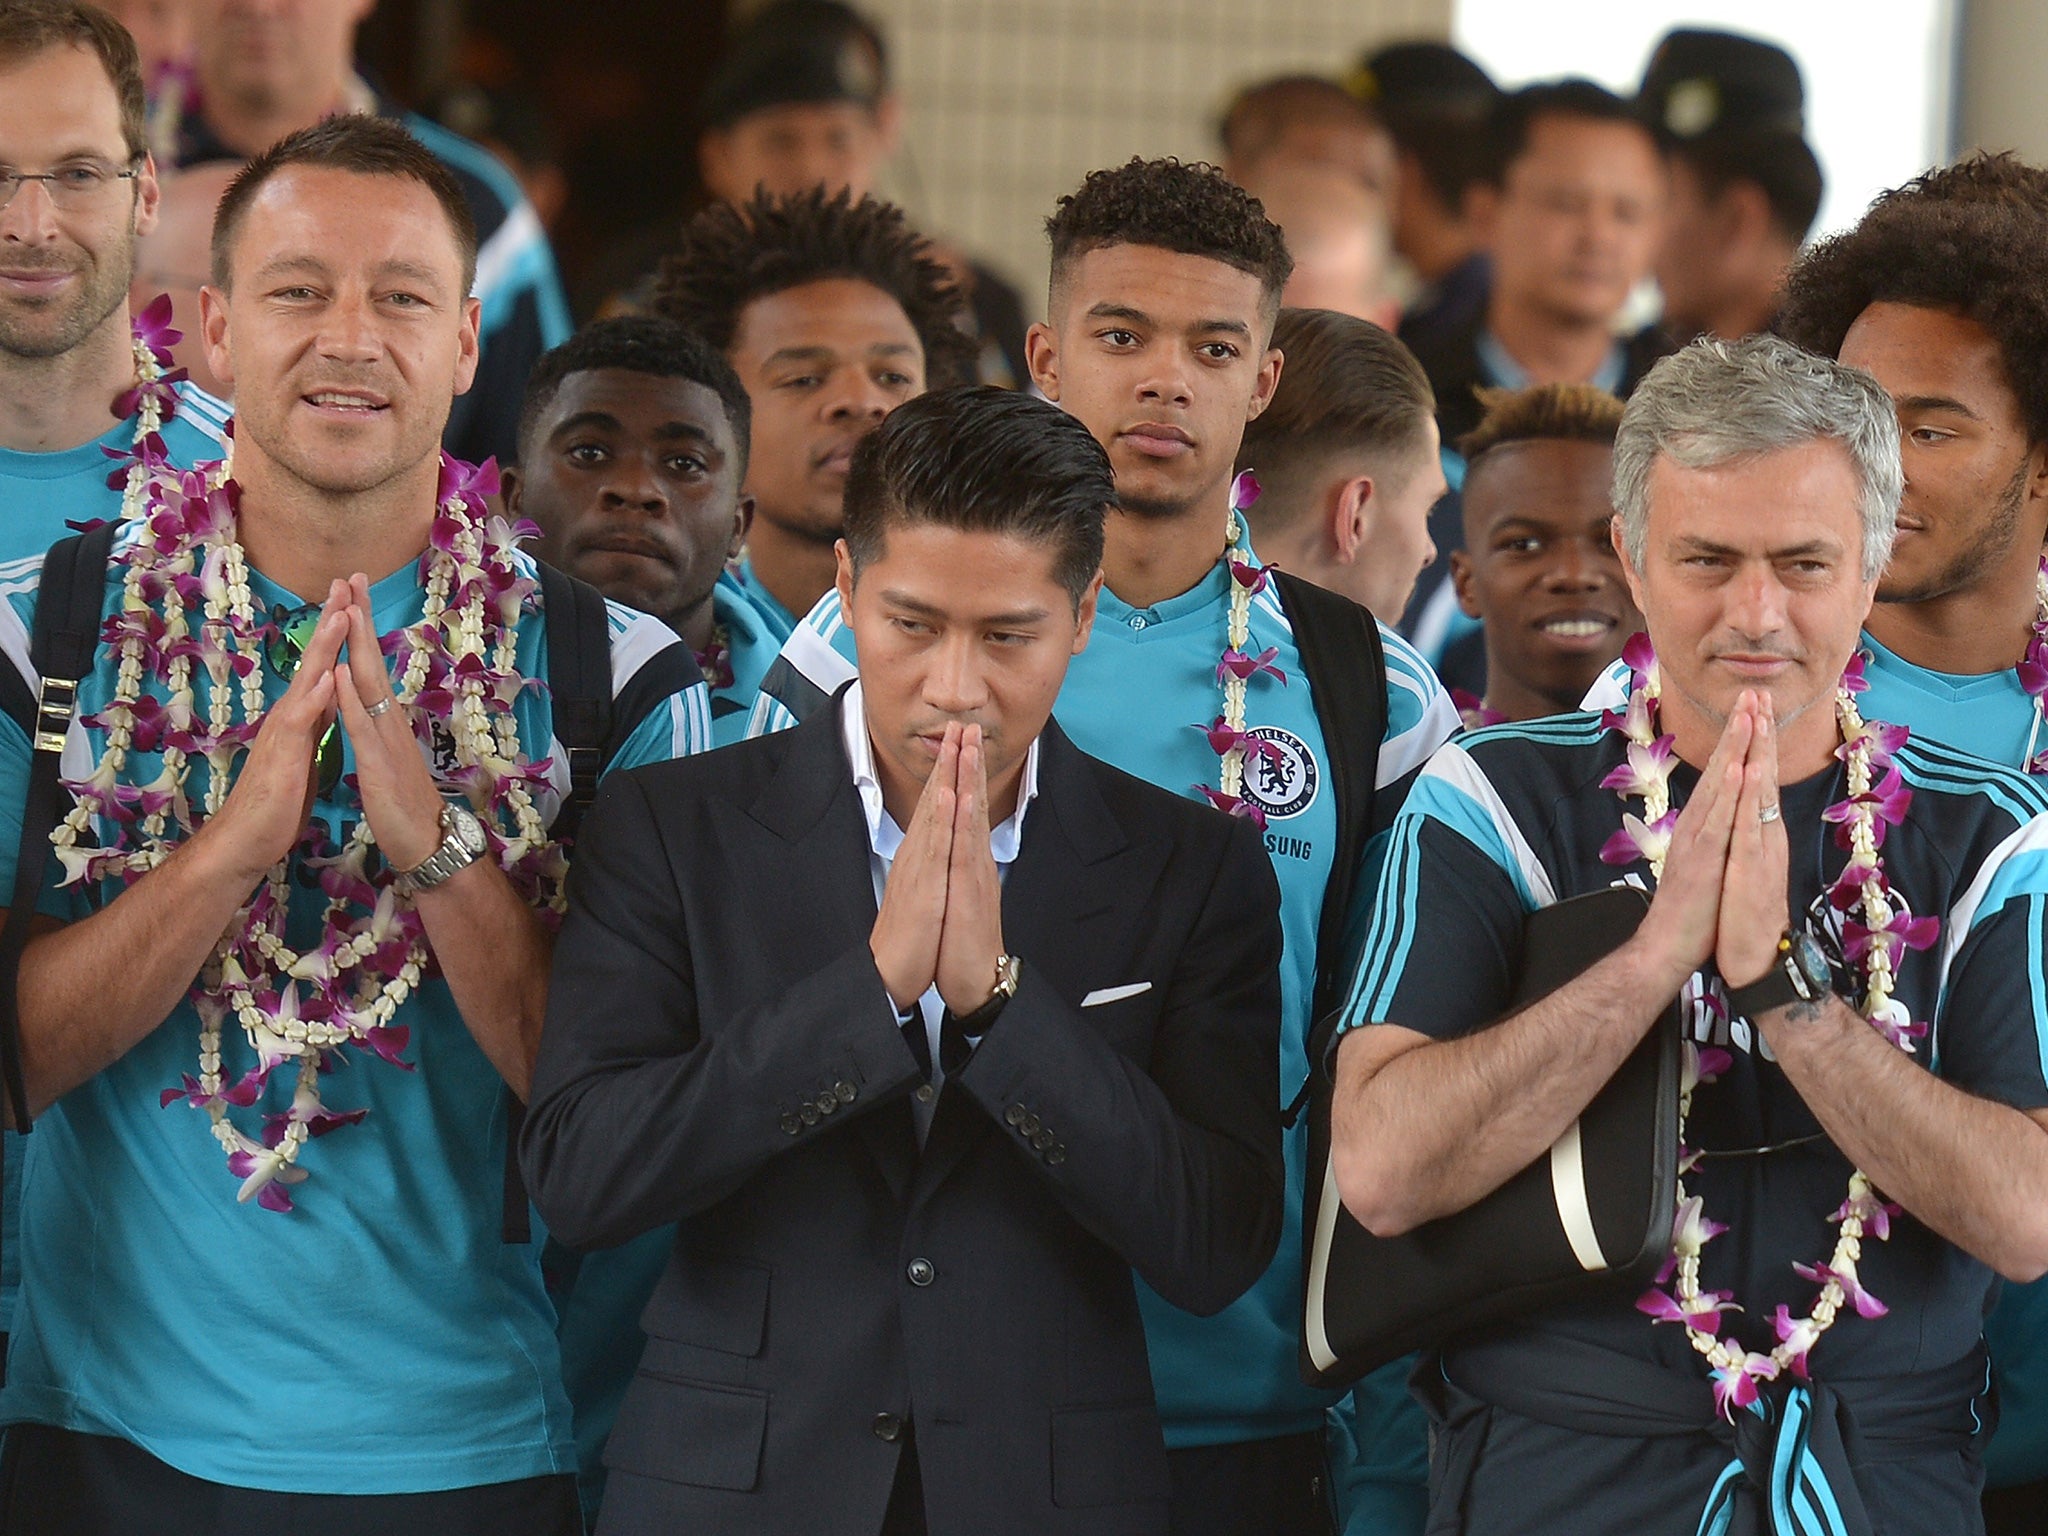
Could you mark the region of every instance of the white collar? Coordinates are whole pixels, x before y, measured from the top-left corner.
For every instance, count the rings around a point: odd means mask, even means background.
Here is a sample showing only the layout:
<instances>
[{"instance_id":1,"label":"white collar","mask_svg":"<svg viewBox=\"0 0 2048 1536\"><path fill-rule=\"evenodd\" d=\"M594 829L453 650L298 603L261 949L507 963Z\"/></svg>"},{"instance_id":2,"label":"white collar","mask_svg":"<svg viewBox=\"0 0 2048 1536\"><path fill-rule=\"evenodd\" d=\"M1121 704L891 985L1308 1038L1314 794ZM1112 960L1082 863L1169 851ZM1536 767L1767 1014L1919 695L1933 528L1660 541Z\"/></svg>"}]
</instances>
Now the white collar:
<instances>
[{"instance_id":1,"label":"white collar","mask_svg":"<svg viewBox=\"0 0 2048 1536\"><path fill-rule=\"evenodd\" d=\"M865 814L872 853L885 860L892 861L905 836L886 809L866 722L861 683L856 679L844 693L841 704L841 726L845 748ZM1017 858L1025 815L1038 790L1039 739L1034 738L1027 751L1020 777L1017 807L1008 818L990 829L991 854L998 865L1008 865Z\"/></svg>"}]
</instances>

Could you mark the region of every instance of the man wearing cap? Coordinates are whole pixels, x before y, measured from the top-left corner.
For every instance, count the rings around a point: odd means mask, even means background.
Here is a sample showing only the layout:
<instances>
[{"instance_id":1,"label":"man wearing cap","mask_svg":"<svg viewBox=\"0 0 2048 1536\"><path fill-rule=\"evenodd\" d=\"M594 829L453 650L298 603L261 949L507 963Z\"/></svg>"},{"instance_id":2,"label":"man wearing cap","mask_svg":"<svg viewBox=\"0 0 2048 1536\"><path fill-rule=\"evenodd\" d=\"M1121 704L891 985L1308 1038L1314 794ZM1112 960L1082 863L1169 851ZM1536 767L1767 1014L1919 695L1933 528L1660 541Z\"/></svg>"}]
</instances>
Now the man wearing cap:
<instances>
[{"instance_id":1,"label":"man wearing cap","mask_svg":"<svg viewBox=\"0 0 2048 1536\"><path fill-rule=\"evenodd\" d=\"M1426 285L1399 322L1400 338L1412 348L1462 326L1484 311L1490 271L1468 195L1483 181L1488 123L1501 93L1482 68L1457 50L1435 41L1394 44L1366 57L1345 83L1352 93L1374 110L1394 140L1398 170L1393 237L1395 248Z\"/></svg>"},{"instance_id":2,"label":"man wearing cap","mask_svg":"<svg viewBox=\"0 0 2048 1536\"><path fill-rule=\"evenodd\" d=\"M856 200L873 191L900 138L903 106L890 84L885 41L873 21L838 0L774 0L730 36L722 64L707 85L700 106L699 168L705 188L715 199L742 204L759 189L784 197L820 185L832 192L849 189ZM973 333L979 340L976 374L981 381L1015 388L1027 378L1024 355L1025 310L1016 288L962 252L941 253L971 307Z\"/></svg>"},{"instance_id":3,"label":"man wearing cap","mask_svg":"<svg viewBox=\"0 0 2048 1536\"><path fill-rule=\"evenodd\" d=\"M1665 302L1664 326L1678 339L1706 333L1732 339L1769 328L1785 276L1818 212L1823 190L1822 168L1804 137L1802 80L1797 64L1782 47L1723 30L1674 29L1653 50L1637 96L1638 110L1667 149L1671 181L1664 240L1655 268Z\"/></svg>"}]
</instances>

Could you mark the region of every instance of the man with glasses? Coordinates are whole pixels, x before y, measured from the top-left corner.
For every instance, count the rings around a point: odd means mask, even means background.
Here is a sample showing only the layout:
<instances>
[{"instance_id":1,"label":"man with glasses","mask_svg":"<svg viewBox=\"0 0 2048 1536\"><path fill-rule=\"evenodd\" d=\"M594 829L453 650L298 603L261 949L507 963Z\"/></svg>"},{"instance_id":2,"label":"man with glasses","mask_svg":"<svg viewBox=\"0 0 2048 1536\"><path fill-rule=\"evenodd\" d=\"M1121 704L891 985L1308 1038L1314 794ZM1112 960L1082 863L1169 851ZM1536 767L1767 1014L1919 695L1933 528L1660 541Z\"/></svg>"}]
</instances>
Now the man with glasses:
<instances>
[{"instance_id":1,"label":"man with glasses","mask_svg":"<svg viewBox=\"0 0 2048 1536\"><path fill-rule=\"evenodd\" d=\"M175 374L157 382L151 422L137 389L158 366L133 337L128 297L138 240L154 224L157 208L155 168L144 148L144 89L134 43L104 12L63 0L22 0L0 8L0 562L39 555L75 522L120 516L128 484L111 455L130 456L153 424L170 463L180 466L221 454L226 407ZM0 1228L0 1333L9 1325L18 1278L15 1221L21 1149L8 1132L5 1150L4 1228Z\"/></svg>"},{"instance_id":2,"label":"man with glasses","mask_svg":"<svg viewBox=\"0 0 2048 1536\"><path fill-rule=\"evenodd\" d=\"M203 311L208 357L238 395L234 462L159 488L145 528L117 539L105 568L103 632L63 748L76 807L49 836L55 857L20 967L20 1074L9 1113L34 1112L22 1181L22 1279L5 1396L0 1527L15 1536L219 1536L264 1528L345 1535L577 1536L574 1446L536 1242L507 1155L537 1048L565 855L560 807L588 777L577 719L609 707L611 764L657 761L708 745L709 705L685 647L662 625L536 570L488 503L493 480L439 454L450 405L477 369L476 237L458 183L396 123L348 114L287 137L243 168L220 205ZM13 884L32 754L26 733L0 722L0 884ZM29 566L0 586L0 651L22 657L38 604L57 602ZM565 685L565 657L598 691Z\"/></svg>"}]
</instances>

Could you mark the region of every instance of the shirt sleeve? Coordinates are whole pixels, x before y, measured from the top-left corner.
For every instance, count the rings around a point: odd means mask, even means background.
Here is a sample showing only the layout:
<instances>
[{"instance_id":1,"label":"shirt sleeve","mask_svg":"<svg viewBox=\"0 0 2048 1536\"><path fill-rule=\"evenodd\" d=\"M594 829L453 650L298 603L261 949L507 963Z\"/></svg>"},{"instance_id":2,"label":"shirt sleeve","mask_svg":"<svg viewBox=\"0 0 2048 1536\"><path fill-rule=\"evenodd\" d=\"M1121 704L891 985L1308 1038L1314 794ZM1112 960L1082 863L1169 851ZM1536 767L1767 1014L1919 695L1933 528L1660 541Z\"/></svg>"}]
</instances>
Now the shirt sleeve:
<instances>
[{"instance_id":1,"label":"shirt sleeve","mask_svg":"<svg viewBox=\"0 0 2048 1536\"><path fill-rule=\"evenodd\" d=\"M765 674L746 733L750 739L791 727L822 708L858 671L853 631L843 618L837 591L828 591L798 624Z\"/></svg>"},{"instance_id":2,"label":"shirt sleeve","mask_svg":"<svg viewBox=\"0 0 2048 1536\"><path fill-rule=\"evenodd\" d=\"M1433 671L1411 645L1383 625L1379 626L1387 674L1386 724L1378 762L1373 807L1373 834L1377 838L1389 830L1424 765L1461 728L1458 712Z\"/></svg>"},{"instance_id":3,"label":"shirt sleeve","mask_svg":"<svg viewBox=\"0 0 2048 1536\"><path fill-rule=\"evenodd\" d=\"M1413 786L1382 847L1373 852L1377 868L1370 899L1370 914L1339 1031L1377 1022L1393 1022L1439 1039L1457 1038L1492 1021L1507 1009L1520 967L1522 920L1538 903L1529 878L1517 867L1499 804L1484 793L1484 779L1456 742L1445 744Z\"/></svg>"},{"instance_id":4,"label":"shirt sleeve","mask_svg":"<svg viewBox=\"0 0 2048 1536\"><path fill-rule=\"evenodd\" d=\"M1973 1094L2025 1110L2048 1107L2048 816L2038 817L2011 840L1990 879L1985 898L1955 952L1939 1003L1929 1051L1929 1064L1940 1077Z\"/></svg>"}]
</instances>

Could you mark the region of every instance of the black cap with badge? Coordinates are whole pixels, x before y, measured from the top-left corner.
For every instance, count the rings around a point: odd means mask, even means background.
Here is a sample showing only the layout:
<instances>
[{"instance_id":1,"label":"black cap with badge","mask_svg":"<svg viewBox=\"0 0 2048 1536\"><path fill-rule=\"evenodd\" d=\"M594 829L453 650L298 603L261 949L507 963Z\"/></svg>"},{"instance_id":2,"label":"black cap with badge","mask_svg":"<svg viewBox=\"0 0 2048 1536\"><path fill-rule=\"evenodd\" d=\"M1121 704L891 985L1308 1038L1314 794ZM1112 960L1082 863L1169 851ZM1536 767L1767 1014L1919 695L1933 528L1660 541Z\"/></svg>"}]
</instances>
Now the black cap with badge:
<instances>
[{"instance_id":1,"label":"black cap with badge","mask_svg":"<svg viewBox=\"0 0 2048 1536\"><path fill-rule=\"evenodd\" d=\"M703 128L726 129L755 112L776 106L849 102L873 108L887 92L886 56L879 31L860 14L837 0L774 0L731 34L721 59L698 104L698 119Z\"/></svg>"},{"instance_id":2,"label":"black cap with badge","mask_svg":"<svg viewBox=\"0 0 2048 1536\"><path fill-rule=\"evenodd\" d=\"M1804 91L1800 68L1787 50L1764 40L1725 31L1683 28L1668 32L1651 53L1635 102L1644 120L1665 140L1692 141L1711 134L1768 132L1801 135L1804 129Z\"/></svg>"},{"instance_id":3,"label":"black cap with badge","mask_svg":"<svg viewBox=\"0 0 2048 1536\"><path fill-rule=\"evenodd\" d=\"M1365 56L1344 81L1345 87L1391 122L1418 123L1425 120L1464 119L1481 122L1491 113L1501 94L1496 84L1476 62L1445 43L1423 40L1391 44Z\"/></svg>"}]
</instances>

